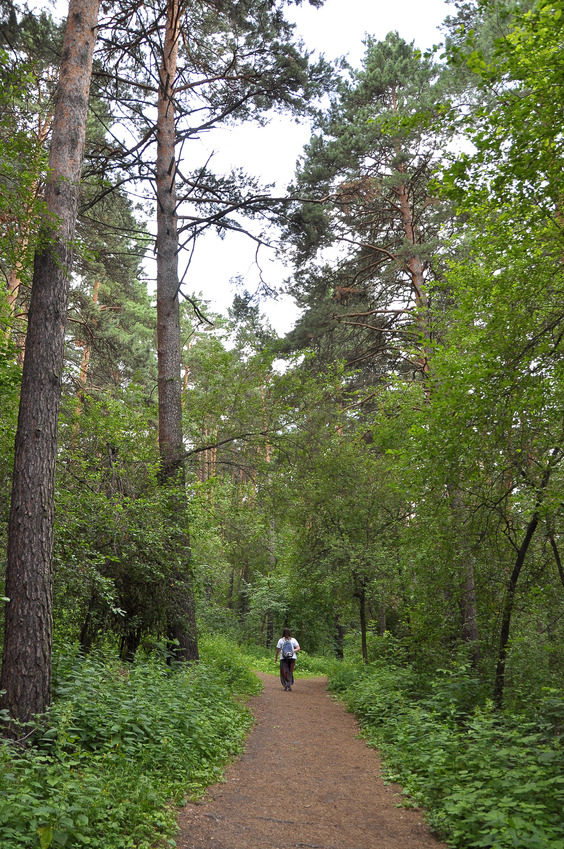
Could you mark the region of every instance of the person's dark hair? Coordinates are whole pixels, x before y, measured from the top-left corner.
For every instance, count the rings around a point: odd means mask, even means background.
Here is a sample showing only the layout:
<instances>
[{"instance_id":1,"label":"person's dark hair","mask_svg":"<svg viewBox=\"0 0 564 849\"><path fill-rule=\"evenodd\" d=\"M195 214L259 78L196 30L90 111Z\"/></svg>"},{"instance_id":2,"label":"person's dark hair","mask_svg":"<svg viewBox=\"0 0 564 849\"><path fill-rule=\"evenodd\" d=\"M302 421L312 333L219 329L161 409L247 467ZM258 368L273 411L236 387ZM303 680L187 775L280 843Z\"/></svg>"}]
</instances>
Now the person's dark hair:
<instances>
[{"instance_id":1,"label":"person's dark hair","mask_svg":"<svg viewBox=\"0 0 564 849\"><path fill-rule=\"evenodd\" d=\"M293 635L291 635L291 630L288 628L284 628L282 633L282 637L285 638L289 638Z\"/></svg>"}]
</instances>

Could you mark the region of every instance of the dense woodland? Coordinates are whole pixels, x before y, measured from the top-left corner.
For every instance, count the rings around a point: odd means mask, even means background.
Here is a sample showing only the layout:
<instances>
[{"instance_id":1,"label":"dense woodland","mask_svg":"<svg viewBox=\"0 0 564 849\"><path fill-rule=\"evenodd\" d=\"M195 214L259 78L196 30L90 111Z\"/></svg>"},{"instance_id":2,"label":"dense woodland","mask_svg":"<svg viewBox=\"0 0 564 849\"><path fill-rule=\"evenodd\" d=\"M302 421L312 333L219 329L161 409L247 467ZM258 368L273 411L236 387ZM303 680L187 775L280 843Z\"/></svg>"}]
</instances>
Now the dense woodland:
<instances>
[{"instance_id":1,"label":"dense woodland","mask_svg":"<svg viewBox=\"0 0 564 849\"><path fill-rule=\"evenodd\" d=\"M289 624L316 669L325 669L386 754L391 775L431 811L432 824L456 846L563 849L562 734L564 719L564 221L562 213L564 30L563 1L454 0L441 45L422 52L393 31L381 40L368 33L361 67L334 66L306 51L280 0L70 1L68 24L0 0L0 406L0 550L5 585L1 696L6 740L0 754L0 844L8 846L149 847L173 826L145 786L133 815L95 805L85 813L69 772L80 771L93 799L102 756L107 758L109 796L131 783L134 757L148 757L144 728L186 750L185 759L156 743L149 757L168 771L158 799L175 798L217 776L215 763L237 749L244 728L229 693L255 687L249 670ZM294 329L280 339L261 313L260 297L240 288L227 315L213 315L190 275L190 258L208 231L234 234L293 261L284 290L302 310ZM255 174L216 172L213 158L192 159L195 139L246 122L264 123L279 111L311 124L312 132L286 194L274 196ZM199 732L181 725L186 703L202 718ZM157 692L168 704L155 719L148 704ZM37 791L46 768L53 780ZM118 759L116 739L130 752Z\"/></svg>"}]
</instances>

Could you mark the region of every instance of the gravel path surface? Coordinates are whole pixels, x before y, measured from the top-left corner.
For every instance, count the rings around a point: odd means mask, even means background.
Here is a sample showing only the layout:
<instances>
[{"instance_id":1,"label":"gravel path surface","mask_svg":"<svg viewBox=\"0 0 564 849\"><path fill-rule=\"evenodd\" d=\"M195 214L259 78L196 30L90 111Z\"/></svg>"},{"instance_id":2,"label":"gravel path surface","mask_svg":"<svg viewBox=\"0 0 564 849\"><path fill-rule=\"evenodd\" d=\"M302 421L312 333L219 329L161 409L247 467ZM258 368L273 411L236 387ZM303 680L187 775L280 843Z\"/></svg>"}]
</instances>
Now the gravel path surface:
<instances>
[{"instance_id":1,"label":"gravel path surface","mask_svg":"<svg viewBox=\"0 0 564 849\"><path fill-rule=\"evenodd\" d=\"M359 729L353 716L327 694L325 678L299 680L291 692L283 692L278 676L259 674L264 687L261 695L252 699L250 705L256 720L243 755L228 767L223 782L209 789L205 799L181 810L179 817L181 833L177 840L178 849L292 849L299 846L308 849L446 849L445 845L434 838L425 825L420 810L397 808L399 788L385 785L381 778L378 754L357 737Z\"/></svg>"}]
</instances>

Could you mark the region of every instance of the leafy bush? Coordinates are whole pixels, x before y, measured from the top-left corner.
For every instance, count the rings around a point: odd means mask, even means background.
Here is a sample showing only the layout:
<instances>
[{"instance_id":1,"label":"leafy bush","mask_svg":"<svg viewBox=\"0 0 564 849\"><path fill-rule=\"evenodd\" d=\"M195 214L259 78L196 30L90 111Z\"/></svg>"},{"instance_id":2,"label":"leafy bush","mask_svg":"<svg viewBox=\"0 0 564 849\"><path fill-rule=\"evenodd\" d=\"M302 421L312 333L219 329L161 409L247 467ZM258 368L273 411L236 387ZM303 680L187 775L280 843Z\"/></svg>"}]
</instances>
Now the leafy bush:
<instances>
[{"instance_id":1,"label":"leafy bush","mask_svg":"<svg viewBox=\"0 0 564 849\"><path fill-rule=\"evenodd\" d=\"M331 686L359 717L368 741L378 746L384 756L386 777L401 784L410 802L427 807L430 824L455 847L470 849L563 849L562 812L564 808L564 756L561 737L564 700L552 691L533 717L497 715L486 700L481 687L467 666L438 671L426 686L411 668L391 668L376 664L364 668L344 666L332 677Z\"/></svg>"},{"instance_id":2,"label":"leafy bush","mask_svg":"<svg viewBox=\"0 0 564 849\"><path fill-rule=\"evenodd\" d=\"M172 845L177 822L170 802L180 803L188 792L193 797L218 778L227 760L239 750L252 720L249 712L230 696L257 691L261 686L237 652L215 641L201 646L203 659L199 665L168 667L164 661L152 658L140 660L126 670L110 657L58 656L55 671L55 698L48 727L39 733L35 747L19 751L7 744L0 748L0 847L91 847L95 849L149 849L160 835Z\"/></svg>"}]
</instances>

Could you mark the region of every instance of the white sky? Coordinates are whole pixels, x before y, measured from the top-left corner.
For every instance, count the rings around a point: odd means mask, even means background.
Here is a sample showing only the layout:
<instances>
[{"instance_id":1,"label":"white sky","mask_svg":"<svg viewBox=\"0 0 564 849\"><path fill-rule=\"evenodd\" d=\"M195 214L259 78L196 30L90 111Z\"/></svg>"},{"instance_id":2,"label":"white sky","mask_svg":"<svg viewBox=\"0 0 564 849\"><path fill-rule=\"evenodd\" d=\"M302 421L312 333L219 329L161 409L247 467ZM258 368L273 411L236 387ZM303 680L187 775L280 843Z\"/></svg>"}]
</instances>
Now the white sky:
<instances>
[{"instance_id":1,"label":"white sky","mask_svg":"<svg viewBox=\"0 0 564 849\"><path fill-rule=\"evenodd\" d=\"M445 0L336 0L326 0L321 9L314 9L304 0L301 7L289 7L285 13L296 25L296 32L304 41L308 49L323 54L330 60L345 56L354 67L359 67L364 51L363 40L366 34L383 39L390 30L397 30L402 37L424 50L441 40L440 25L452 9ZM292 119L278 117L265 127L248 126L227 130L214 130L201 142L202 146L214 151L215 168L241 167L260 177L262 182L275 183L281 192L292 178L296 162L310 134L308 126L296 124ZM228 235L223 241L213 234L200 242L184 283L186 293L200 293L215 312L225 312L237 290L229 281L236 276L243 278L243 287L254 293L259 281L255 260L255 244L242 236ZM260 307L280 334L289 330L297 317L297 310L287 297L273 302L264 302ZM269 250L261 249L259 259L264 277L273 285L280 285L292 273ZM54 7L54 14L67 14L68 0L30 0L30 5ZM190 161L185 157L185 170L190 170ZM184 153L189 155L189 144Z\"/></svg>"},{"instance_id":2,"label":"white sky","mask_svg":"<svg viewBox=\"0 0 564 849\"><path fill-rule=\"evenodd\" d=\"M334 58L346 54L354 65L359 62L363 54L362 41L366 33L383 39L390 30L397 30L402 37L409 41L414 40L418 48L427 48L440 39L437 28L449 12L447 4L441 0L395 0L386 2L372 2L368 0L327 0L322 8L316 9L305 3L293 12L293 18L307 45L326 54L327 58Z\"/></svg>"},{"instance_id":3,"label":"white sky","mask_svg":"<svg viewBox=\"0 0 564 849\"><path fill-rule=\"evenodd\" d=\"M402 37L423 49L441 41L440 27L444 19L452 10L444 0L396 0L384 2L369 0L327 0L322 8L315 9L305 2L302 6L289 10L286 15L296 23L297 31L309 49L324 54L327 59L335 59L345 55L354 67L359 67L364 51L363 40L366 34L382 39L390 30L397 30ZM242 167L259 176L266 182L276 182L281 190L292 178L296 162L310 134L308 127L279 117L263 129L251 126L223 131L212 131L206 141L214 148L216 164ZM187 291L201 292L213 310L224 312L231 303L236 290L228 281L238 275L244 278L243 287L254 293L259 278L254 262L255 247L243 237L229 235L223 241L212 235L198 250L185 281ZM297 311L288 298L281 298L276 301L262 303L261 308L279 333L289 331L297 316ZM265 249L261 249L260 261L264 276L275 285L290 277L291 271Z\"/></svg>"}]
</instances>

